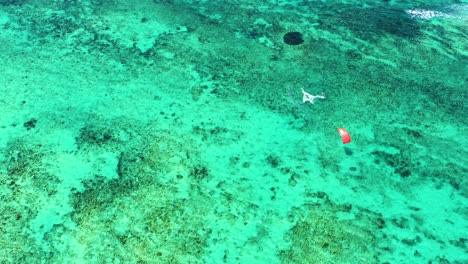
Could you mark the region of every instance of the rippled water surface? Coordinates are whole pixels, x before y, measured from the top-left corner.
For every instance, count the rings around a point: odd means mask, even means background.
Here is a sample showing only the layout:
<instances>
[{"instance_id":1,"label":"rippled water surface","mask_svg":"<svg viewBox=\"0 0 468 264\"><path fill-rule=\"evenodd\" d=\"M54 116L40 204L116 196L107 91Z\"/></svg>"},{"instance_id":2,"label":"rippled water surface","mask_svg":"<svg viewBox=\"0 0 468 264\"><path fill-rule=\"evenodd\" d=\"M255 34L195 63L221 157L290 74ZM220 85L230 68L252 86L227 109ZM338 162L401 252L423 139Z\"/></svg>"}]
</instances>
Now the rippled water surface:
<instances>
[{"instance_id":1,"label":"rippled water surface","mask_svg":"<svg viewBox=\"0 0 468 264\"><path fill-rule=\"evenodd\" d=\"M147 0L138 1L64 0L0 0L0 216L0 263L10 263L400 263L467 263L467 152L465 147L467 74L467 7L466 1L274 1L237 0L233 1Z\"/></svg>"}]
</instances>

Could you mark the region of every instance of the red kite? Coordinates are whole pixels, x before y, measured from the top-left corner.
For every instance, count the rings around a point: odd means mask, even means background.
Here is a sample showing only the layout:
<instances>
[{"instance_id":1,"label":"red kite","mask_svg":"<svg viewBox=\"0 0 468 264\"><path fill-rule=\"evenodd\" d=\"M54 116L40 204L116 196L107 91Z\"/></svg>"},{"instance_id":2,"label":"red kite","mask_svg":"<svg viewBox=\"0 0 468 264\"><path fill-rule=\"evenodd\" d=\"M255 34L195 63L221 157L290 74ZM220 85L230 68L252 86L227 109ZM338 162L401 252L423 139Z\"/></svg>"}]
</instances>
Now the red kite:
<instances>
[{"instance_id":1,"label":"red kite","mask_svg":"<svg viewBox=\"0 0 468 264\"><path fill-rule=\"evenodd\" d=\"M342 139L343 144L347 144L347 143L351 142L351 138L348 132L343 128L338 128L338 131Z\"/></svg>"}]
</instances>

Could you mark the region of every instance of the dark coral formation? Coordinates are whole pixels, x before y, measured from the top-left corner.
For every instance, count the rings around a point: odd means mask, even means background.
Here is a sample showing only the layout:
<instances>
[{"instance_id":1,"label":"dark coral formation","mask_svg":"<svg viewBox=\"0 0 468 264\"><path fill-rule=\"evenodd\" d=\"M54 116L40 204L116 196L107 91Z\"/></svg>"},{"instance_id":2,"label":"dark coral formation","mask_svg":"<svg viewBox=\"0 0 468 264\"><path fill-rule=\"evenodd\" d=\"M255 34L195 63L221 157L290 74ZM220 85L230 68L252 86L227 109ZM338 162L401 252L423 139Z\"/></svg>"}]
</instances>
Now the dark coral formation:
<instances>
[{"instance_id":1,"label":"dark coral formation","mask_svg":"<svg viewBox=\"0 0 468 264\"><path fill-rule=\"evenodd\" d=\"M295 32L289 32L284 35L283 38L284 43L288 44L289 45L299 45L303 43L304 43L304 41L302 33L293 31Z\"/></svg>"}]
</instances>

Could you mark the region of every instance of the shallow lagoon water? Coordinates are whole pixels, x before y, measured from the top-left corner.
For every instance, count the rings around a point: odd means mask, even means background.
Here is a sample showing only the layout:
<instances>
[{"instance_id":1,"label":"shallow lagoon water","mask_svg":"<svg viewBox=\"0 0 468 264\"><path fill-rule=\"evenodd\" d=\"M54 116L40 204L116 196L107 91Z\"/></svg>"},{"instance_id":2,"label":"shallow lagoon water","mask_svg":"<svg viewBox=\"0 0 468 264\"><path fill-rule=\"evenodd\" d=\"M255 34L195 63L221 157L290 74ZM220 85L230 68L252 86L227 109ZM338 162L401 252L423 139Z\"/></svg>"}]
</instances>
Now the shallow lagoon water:
<instances>
[{"instance_id":1,"label":"shallow lagoon water","mask_svg":"<svg viewBox=\"0 0 468 264\"><path fill-rule=\"evenodd\" d=\"M466 128L467 4L462 1L195 1L181 0L128 2L89 0L76 1L0 0L0 192L1 196L0 255L1 263L467 263L467 153L464 143ZM303 42L291 46L283 41L288 32L300 32ZM343 145L337 129L343 127L351 134L352 142ZM302 89L312 95L325 94L325 98L303 103Z\"/></svg>"}]
</instances>

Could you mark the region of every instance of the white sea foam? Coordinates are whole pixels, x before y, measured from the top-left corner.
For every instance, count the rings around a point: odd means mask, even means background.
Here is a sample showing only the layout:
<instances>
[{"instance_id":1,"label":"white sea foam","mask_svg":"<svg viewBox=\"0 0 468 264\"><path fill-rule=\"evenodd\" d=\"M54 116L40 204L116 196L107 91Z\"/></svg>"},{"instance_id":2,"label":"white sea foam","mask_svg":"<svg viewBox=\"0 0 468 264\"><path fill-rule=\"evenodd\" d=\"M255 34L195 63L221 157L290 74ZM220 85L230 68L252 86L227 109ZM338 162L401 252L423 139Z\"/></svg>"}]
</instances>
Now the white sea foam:
<instances>
[{"instance_id":1,"label":"white sea foam","mask_svg":"<svg viewBox=\"0 0 468 264\"><path fill-rule=\"evenodd\" d=\"M461 19L465 20L467 18L468 10L468 4L454 4L444 7L443 10L444 12L418 8L405 10L405 12L413 18L424 19L441 18L454 18Z\"/></svg>"},{"instance_id":2,"label":"white sea foam","mask_svg":"<svg viewBox=\"0 0 468 264\"><path fill-rule=\"evenodd\" d=\"M423 9L413 9L411 10L406 10L404 11L412 17L412 18L427 19L431 19L437 17L442 17L451 18L454 16L441 12Z\"/></svg>"}]
</instances>

